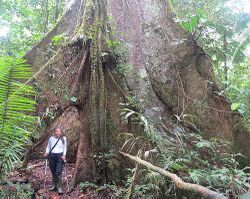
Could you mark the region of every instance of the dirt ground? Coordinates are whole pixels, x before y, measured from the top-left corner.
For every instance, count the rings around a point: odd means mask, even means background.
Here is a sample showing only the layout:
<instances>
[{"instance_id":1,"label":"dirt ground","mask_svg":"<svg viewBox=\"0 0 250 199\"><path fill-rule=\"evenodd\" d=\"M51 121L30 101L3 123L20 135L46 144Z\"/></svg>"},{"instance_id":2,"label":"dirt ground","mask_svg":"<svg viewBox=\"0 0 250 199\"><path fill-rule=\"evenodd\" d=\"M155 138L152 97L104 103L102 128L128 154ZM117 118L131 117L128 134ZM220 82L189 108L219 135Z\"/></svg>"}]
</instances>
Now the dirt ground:
<instances>
[{"instance_id":1,"label":"dirt ground","mask_svg":"<svg viewBox=\"0 0 250 199\"><path fill-rule=\"evenodd\" d=\"M18 169L10 173L9 176L8 181L11 181L13 183L31 183L36 193L34 198L39 199L95 199L108 199L112 198L108 192L97 193L93 192L87 192L83 193L78 186L72 192L68 192L69 190L70 182L72 178L75 167L75 164L66 163L62 175L62 185L64 193L63 195L58 195L57 192L48 191L47 189L51 186L52 176L48 166L45 168L45 160L37 160L29 163L27 170ZM47 174L45 178L45 169Z\"/></svg>"}]
</instances>

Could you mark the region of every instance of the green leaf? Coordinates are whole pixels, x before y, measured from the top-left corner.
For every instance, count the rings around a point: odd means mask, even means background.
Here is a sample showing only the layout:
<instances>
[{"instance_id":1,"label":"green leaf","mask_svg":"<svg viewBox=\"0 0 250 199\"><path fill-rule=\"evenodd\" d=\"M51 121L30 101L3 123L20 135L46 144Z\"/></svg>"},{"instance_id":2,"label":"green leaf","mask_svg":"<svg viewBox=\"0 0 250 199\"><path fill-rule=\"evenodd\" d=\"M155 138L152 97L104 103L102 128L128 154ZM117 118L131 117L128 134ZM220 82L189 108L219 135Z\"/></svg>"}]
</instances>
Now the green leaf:
<instances>
[{"instance_id":1,"label":"green leaf","mask_svg":"<svg viewBox=\"0 0 250 199\"><path fill-rule=\"evenodd\" d=\"M76 103L77 101L77 97L73 96L70 98L70 101Z\"/></svg>"},{"instance_id":2,"label":"green leaf","mask_svg":"<svg viewBox=\"0 0 250 199\"><path fill-rule=\"evenodd\" d=\"M232 103L231 106L231 110L234 111L238 109L240 107L241 103Z\"/></svg>"}]
</instances>

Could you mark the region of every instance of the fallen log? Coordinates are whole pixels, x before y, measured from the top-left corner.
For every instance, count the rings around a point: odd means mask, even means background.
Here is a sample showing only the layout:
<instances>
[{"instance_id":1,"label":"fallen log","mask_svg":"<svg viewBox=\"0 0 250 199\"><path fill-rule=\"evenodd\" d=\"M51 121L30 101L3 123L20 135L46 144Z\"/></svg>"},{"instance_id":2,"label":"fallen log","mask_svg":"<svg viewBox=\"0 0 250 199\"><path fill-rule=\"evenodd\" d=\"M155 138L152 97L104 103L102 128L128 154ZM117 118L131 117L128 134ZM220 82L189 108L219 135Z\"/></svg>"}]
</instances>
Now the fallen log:
<instances>
[{"instance_id":1,"label":"fallen log","mask_svg":"<svg viewBox=\"0 0 250 199\"><path fill-rule=\"evenodd\" d=\"M225 196L220 193L213 191L203 186L196 184L184 182L182 179L175 174L158 167L153 165L150 163L138 157L119 151L120 154L128 158L133 161L146 167L149 169L154 171L168 178L174 182L176 186L176 188L182 190L191 191L195 192L199 194L203 197L207 199L227 199L229 198Z\"/></svg>"}]
</instances>

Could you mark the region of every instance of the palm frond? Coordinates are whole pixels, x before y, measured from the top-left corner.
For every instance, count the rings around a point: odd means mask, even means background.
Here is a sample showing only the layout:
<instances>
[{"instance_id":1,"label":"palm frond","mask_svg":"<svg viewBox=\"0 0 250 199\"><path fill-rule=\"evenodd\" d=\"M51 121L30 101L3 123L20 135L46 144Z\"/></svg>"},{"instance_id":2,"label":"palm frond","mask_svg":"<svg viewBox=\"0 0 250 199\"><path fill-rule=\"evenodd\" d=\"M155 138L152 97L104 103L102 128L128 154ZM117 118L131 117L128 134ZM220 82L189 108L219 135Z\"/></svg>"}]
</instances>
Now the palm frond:
<instances>
[{"instance_id":1,"label":"palm frond","mask_svg":"<svg viewBox=\"0 0 250 199\"><path fill-rule=\"evenodd\" d=\"M31 115L34 111L34 105L37 103L32 98L35 94L35 92L31 86L23 83L24 81L32 76L32 73L29 66L25 64L25 60L19 59L14 60L9 57L0 58L0 141L0 149L1 147L0 156L0 170L2 174L5 171L9 171L15 163L19 161L23 151L25 145L28 141L31 134L30 131L32 127L36 121L36 117Z\"/></svg>"}]
</instances>

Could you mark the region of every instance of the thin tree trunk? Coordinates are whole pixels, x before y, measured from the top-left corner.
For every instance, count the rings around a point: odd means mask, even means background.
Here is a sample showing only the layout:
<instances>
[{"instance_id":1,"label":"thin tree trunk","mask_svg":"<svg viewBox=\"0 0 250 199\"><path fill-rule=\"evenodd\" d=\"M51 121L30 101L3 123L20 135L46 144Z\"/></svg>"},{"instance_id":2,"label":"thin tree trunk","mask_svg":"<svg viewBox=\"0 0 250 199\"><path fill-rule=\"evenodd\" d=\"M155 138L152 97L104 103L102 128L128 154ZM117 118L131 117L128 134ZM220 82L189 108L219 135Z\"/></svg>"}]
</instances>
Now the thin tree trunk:
<instances>
[{"instance_id":1,"label":"thin tree trunk","mask_svg":"<svg viewBox=\"0 0 250 199\"><path fill-rule=\"evenodd\" d=\"M45 16L44 27L44 32L43 30L44 34L48 31L49 14L49 4L48 0L46 0L45 3L44 8L45 6L45 11L44 12Z\"/></svg>"},{"instance_id":2,"label":"thin tree trunk","mask_svg":"<svg viewBox=\"0 0 250 199\"><path fill-rule=\"evenodd\" d=\"M227 58L227 38L226 29L224 32L224 43L223 41L224 45L224 82L225 80L224 86L225 90L227 87L228 73Z\"/></svg>"},{"instance_id":3,"label":"thin tree trunk","mask_svg":"<svg viewBox=\"0 0 250 199\"><path fill-rule=\"evenodd\" d=\"M137 177L138 177L139 163L136 162L136 165L134 173L132 177L131 183L127 191L127 193L125 199L132 199L133 197L134 187L136 183Z\"/></svg>"},{"instance_id":4,"label":"thin tree trunk","mask_svg":"<svg viewBox=\"0 0 250 199\"><path fill-rule=\"evenodd\" d=\"M56 22L59 16L60 10L61 1L60 0L56 0L55 5L55 9L54 22Z\"/></svg>"}]
</instances>

